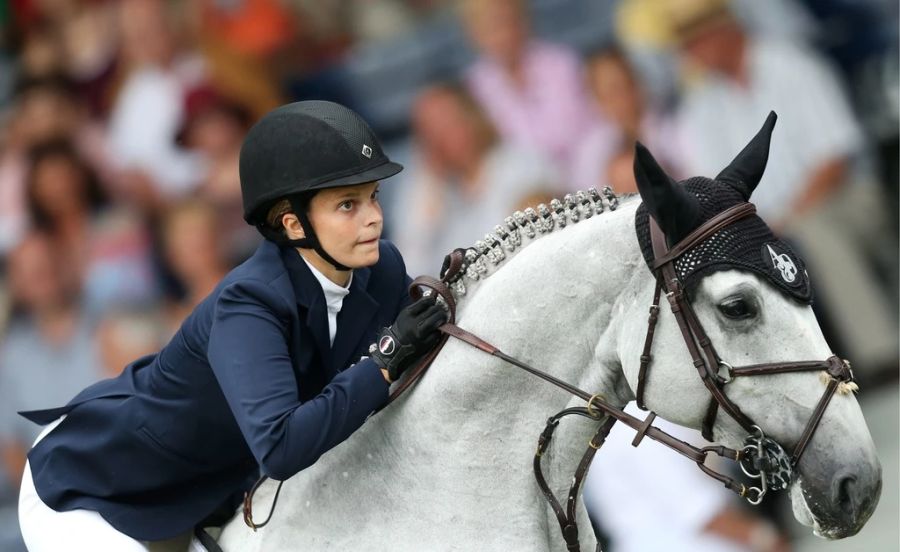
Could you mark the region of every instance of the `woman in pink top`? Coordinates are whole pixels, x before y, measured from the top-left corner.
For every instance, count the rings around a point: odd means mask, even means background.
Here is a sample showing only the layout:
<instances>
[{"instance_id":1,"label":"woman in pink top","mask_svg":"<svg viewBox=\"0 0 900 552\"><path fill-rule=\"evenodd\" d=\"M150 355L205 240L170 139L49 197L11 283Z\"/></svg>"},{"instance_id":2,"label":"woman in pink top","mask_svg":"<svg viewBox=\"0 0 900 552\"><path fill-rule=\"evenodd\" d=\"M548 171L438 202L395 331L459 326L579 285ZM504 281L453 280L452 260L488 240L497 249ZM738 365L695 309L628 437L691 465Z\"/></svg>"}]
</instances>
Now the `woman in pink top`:
<instances>
[{"instance_id":1,"label":"woman in pink top","mask_svg":"<svg viewBox=\"0 0 900 552\"><path fill-rule=\"evenodd\" d=\"M462 4L462 18L471 39L480 56L469 70L467 84L503 138L541 152L558 164L559 168L567 172L576 147L597 117L587 98L582 76L582 67L576 54L563 47L542 42L531 37L525 4L522 0L495 0L490 2L466 0Z\"/></svg>"}]
</instances>

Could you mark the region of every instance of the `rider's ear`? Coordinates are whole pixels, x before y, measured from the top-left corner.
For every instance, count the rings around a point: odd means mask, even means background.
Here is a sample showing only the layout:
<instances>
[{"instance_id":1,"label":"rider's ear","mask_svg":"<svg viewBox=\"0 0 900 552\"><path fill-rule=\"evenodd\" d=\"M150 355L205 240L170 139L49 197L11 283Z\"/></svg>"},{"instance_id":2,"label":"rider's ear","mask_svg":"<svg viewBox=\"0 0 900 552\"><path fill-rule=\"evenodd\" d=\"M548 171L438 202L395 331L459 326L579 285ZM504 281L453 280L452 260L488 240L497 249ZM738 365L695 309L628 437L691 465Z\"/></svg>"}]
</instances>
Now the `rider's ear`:
<instances>
[{"instance_id":1,"label":"rider's ear","mask_svg":"<svg viewBox=\"0 0 900 552\"><path fill-rule=\"evenodd\" d=\"M305 233L297 215L291 212L282 215L281 220L284 230L285 235L290 239L301 239L305 238Z\"/></svg>"},{"instance_id":2,"label":"rider's ear","mask_svg":"<svg viewBox=\"0 0 900 552\"><path fill-rule=\"evenodd\" d=\"M700 206L696 199L681 186L666 174L643 144L636 142L634 172L638 190L648 211L666 235L670 244L677 243L700 224Z\"/></svg>"},{"instance_id":3,"label":"rider's ear","mask_svg":"<svg viewBox=\"0 0 900 552\"><path fill-rule=\"evenodd\" d=\"M771 111L761 129L756 135L724 170L715 178L730 185L742 194L745 200L749 200L752 193L762 177L767 163L772 132L777 119L776 113Z\"/></svg>"}]
</instances>

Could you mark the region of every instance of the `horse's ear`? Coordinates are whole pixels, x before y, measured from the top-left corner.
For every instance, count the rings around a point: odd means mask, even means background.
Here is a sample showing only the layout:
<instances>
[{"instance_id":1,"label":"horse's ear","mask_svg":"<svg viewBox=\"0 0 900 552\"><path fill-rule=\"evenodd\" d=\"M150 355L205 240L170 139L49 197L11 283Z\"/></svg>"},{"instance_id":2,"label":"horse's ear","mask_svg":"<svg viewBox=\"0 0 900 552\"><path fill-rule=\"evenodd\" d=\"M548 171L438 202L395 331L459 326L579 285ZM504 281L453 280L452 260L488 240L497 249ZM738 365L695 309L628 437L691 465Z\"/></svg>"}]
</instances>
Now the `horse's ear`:
<instances>
[{"instance_id":1,"label":"horse's ear","mask_svg":"<svg viewBox=\"0 0 900 552\"><path fill-rule=\"evenodd\" d=\"M681 186L665 173L645 146L637 141L635 151L634 172L638 190L649 213L656 221L667 237L670 244L677 243L699 225L700 207L696 199Z\"/></svg>"},{"instance_id":2,"label":"horse's ear","mask_svg":"<svg viewBox=\"0 0 900 552\"><path fill-rule=\"evenodd\" d=\"M771 111L761 129L756 135L724 170L715 179L725 182L740 192L747 201L761 179L767 163L772 132L777 119L776 113Z\"/></svg>"}]
</instances>

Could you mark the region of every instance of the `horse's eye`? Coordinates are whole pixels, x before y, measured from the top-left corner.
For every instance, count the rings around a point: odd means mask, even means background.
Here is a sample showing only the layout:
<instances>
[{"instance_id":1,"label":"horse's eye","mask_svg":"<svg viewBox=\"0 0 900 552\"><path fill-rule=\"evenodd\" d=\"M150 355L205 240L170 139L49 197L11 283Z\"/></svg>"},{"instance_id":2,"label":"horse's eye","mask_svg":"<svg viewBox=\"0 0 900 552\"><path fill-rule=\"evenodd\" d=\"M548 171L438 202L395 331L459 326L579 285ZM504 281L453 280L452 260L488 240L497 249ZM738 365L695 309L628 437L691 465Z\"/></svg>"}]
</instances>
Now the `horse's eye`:
<instances>
[{"instance_id":1,"label":"horse's eye","mask_svg":"<svg viewBox=\"0 0 900 552\"><path fill-rule=\"evenodd\" d=\"M733 319L746 319L751 318L756 315L756 309L754 303L743 298L729 298L718 305L719 310L726 316Z\"/></svg>"}]
</instances>

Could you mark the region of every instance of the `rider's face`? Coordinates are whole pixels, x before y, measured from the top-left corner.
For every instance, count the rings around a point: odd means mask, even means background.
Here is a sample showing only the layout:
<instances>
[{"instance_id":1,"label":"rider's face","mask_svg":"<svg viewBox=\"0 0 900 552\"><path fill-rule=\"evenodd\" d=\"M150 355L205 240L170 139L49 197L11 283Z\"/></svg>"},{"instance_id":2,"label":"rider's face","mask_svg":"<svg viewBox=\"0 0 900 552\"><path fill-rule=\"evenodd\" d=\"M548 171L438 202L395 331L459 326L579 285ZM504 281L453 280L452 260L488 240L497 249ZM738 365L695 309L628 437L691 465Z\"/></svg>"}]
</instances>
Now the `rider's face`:
<instances>
[{"instance_id":1,"label":"rider's face","mask_svg":"<svg viewBox=\"0 0 900 552\"><path fill-rule=\"evenodd\" d=\"M318 192L312 199L309 206L309 219L323 249L339 263L351 268L359 268L375 264L379 258L379 242L383 225L382 210L377 197L378 191L378 181L359 185L325 189ZM317 254L311 250L302 250L305 257L329 277L335 269Z\"/></svg>"}]
</instances>

